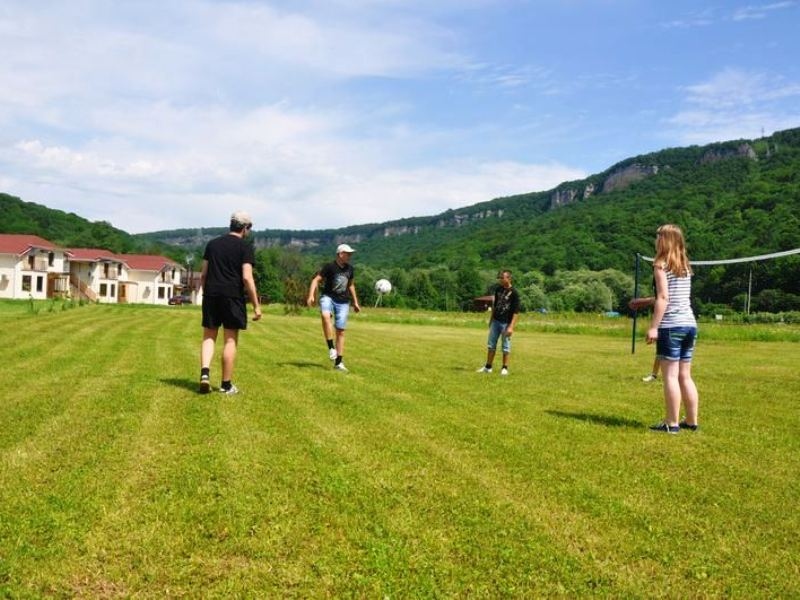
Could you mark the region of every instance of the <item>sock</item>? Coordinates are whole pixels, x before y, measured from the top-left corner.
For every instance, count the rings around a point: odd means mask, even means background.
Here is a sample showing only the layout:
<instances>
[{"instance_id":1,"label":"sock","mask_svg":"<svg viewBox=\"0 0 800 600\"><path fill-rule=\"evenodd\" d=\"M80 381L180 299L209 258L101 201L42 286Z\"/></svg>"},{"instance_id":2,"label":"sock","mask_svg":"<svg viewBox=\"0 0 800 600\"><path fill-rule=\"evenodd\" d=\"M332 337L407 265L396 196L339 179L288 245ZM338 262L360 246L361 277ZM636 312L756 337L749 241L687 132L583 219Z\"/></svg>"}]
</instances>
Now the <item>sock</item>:
<instances>
[{"instance_id":1,"label":"sock","mask_svg":"<svg viewBox=\"0 0 800 600\"><path fill-rule=\"evenodd\" d=\"M335 365L339 365L342 361L343 357L344 356L338 355L335 361Z\"/></svg>"},{"instance_id":2,"label":"sock","mask_svg":"<svg viewBox=\"0 0 800 600\"><path fill-rule=\"evenodd\" d=\"M230 380L225 380L221 382L221 389L226 390L230 389L232 385Z\"/></svg>"},{"instance_id":3,"label":"sock","mask_svg":"<svg viewBox=\"0 0 800 600\"><path fill-rule=\"evenodd\" d=\"M334 344L333 339L327 339L327 345L329 349L333 349L334 348Z\"/></svg>"},{"instance_id":4,"label":"sock","mask_svg":"<svg viewBox=\"0 0 800 600\"><path fill-rule=\"evenodd\" d=\"M206 367L202 367L204 368L201 368L201 377L204 376L209 376L210 374L210 368Z\"/></svg>"},{"instance_id":5,"label":"sock","mask_svg":"<svg viewBox=\"0 0 800 600\"><path fill-rule=\"evenodd\" d=\"M486 363L485 368L488 369L492 369L492 364L488 363Z\"/></svg>"}]
</instances>

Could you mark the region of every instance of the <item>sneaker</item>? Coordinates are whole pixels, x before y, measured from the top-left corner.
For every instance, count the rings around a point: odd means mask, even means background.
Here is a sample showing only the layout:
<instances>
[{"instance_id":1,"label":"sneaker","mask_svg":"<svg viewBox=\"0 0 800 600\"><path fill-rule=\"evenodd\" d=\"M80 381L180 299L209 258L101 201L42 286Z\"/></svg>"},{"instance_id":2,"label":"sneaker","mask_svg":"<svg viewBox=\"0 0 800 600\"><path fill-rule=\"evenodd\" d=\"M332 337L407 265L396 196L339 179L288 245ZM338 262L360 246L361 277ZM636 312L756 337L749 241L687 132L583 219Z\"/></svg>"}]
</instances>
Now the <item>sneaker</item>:
<instances>
[{"instance_id":1,"label":"sneaker","mask_svg":"<svg viewBox=\"0 0 800 600\"><path fill-rule=\"evenodd\" d=\"M204 394L209 393L211 390L210 380L208 375L202 375L200 379L199 389L199 393Z\"/></svg>"},{"instance_id":2,"label":"sneaker","mask_svg":"<svg viewBox=\"0 0 800 600\"><path fill-rule=\"evenodd\" d=\"M343 372L348 372L348 370L345 366L343 362L340 363L334 366L334 369Z\"/></svg>"},{"instance_id":3,"label":"sneaker","mask_svg":"<svg viewBox=\"0 0 800 600\"><path fill-rule=\"evenodd\" d=\"M504 366L501 370L500 375L503 376L507 376L509 373L508 369L505 367Z\"/></svg>"},{"instance_id":4,"label":"sneaker","mask_svg":"<svg viewBox=\"0 0 800 600\"><path fill-rule=\"evenodd\" d=\"M699 425L695 424L691 425L685 422L687 421L683 420L679 423L680 430L681 429L687 429L691 431L697 431L699 427Z\"/></svg>"},{"instance_id":5,"label":"sneaker","mask_svg":"<svg viewBox=\"0 0 800 600\"><path fill-rule=\"evenodd\" d=\"M475 371L478 373L492 373L492 368L484 366Z\"/></svg>"},{"instance_id":6,"label":"sneaker","mask_svg":"<svg viewBox=\"0 0 800 600\"><path fill-rule=\"evenodd\" d=\"M220 388L219 392L226 395L234 395L239 393L239 391L237 387L236 386L232 384L230 388L226 389Z\"/></svg>"},{"instance_id":7,"label":"sneaker","mask_svg":"<svg viewBox=\"0 0 800 600\"><path fill-rule=\"evenodd\" d=\"M650 426L649 429L653 431L663 432L671 434L675 434L679 433L681 429L679 425L671 426L665 422L661 422L661 423Z\"/></svg>"},{"instance_id":8,"label":"sneaker","mask_svg":"<svg viewBox=\"0 0 800 600\"><path fill-rule=\"evenodd\" d=\"M643 383L644 382L652 382L656 380L657 380L657 375L651 373L651 374L648 375L642 378Z\"/></svg>"},{"instance_id":9,"label":"sneaker","mask_svg":"<svg viewBox=\"0 0 800 600\"><path fill-rule=\"evenodd\" d=\"M329 351L329 359L333 361L337 358L337 352L335 348L330 348Z\"/></svg>"}]
</instances>

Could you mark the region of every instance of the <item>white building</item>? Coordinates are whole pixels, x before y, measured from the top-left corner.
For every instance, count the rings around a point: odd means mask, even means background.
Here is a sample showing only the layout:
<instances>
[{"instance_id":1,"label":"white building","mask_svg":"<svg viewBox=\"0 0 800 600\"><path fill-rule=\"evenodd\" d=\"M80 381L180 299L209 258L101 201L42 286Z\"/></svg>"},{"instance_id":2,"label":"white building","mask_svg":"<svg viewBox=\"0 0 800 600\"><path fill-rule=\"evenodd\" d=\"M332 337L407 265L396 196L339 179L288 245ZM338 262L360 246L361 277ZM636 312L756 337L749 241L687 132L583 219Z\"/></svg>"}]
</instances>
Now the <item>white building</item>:
<instances>
[{"instance_id":1,"label":"white building","mask_svg":"<svg viewBox=\"0 0 800 600\"><path fill-rule=\"evenodd\" d=\"M66 250L38 236L25 234L0 234L0 298L23 299L44 299L69 295L69 268Z\"/></svg>"}]
</instances>

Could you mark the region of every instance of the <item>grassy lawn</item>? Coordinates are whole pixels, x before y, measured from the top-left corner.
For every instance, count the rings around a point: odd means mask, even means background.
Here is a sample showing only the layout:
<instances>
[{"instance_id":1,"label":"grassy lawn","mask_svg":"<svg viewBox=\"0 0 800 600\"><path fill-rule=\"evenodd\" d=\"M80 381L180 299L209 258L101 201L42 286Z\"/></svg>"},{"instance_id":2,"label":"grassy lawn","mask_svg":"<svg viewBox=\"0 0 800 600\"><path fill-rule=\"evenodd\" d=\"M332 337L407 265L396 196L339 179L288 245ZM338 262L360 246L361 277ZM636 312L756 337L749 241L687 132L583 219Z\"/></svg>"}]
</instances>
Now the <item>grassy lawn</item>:
<instances>
[{"instance_id":1,"label":"grassy lawn","mask_svg":"<svg viewBox=\"0 0 800 600\"><path fill-rule=\"evenodd\" d=\"M346 357L351 374L332 372L316 315L284 316L275 308L242 335L235 382L243 392L235 397L196 394L200 332L198 307L82 306L68 309L0 303L0 585L0 597L166 598L295 597L528 597L593 595L623 597L800 597L800 345L798 328L702 328L694 369L701 396L701 431L670 436L647 431L663 414L660 384L642 384L654 352L643 344L631 356L629 321L526 316L516 333L510 377L475 374L485 356L485 315L443 315L372 310L351 318ZM219 385L218 354L212 369L212 383Z\"/></svg>"}]
</instances>

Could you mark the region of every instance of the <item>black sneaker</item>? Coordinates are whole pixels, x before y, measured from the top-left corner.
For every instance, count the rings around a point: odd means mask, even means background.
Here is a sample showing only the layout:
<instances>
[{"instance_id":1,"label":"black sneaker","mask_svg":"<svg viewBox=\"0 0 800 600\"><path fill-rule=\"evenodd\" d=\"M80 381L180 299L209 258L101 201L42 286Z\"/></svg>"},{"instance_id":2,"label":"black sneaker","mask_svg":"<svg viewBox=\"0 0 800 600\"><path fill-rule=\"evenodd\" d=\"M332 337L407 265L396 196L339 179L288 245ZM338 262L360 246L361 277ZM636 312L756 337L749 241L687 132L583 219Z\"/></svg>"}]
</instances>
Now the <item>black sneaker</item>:
<instances>
[{"instance_id":1,"label":"black sneaker","mask_svg":"<svg viewBox=\"0 0 800 600\"><path fill-rule=\"evenodd\" d=\"M679 425L671 426L665 422L661 422L663 423L656 424L649 427L650 430L654 431L663 432L671 434L678 434L681 429Z\"/></svg>"},{"instance_id":2,"label":"black sneaker","mask_svg":"<svg viewBox=\"0 0 800 600\"><path fill-rule=\"evenodd\" d=\"M697 431L699 427L700 426L696 424L692 425L689 424L684 420L679 423L680 430L681 429L687 429L691 431Z\"/></svg>"},{"instance_id":3,"label":"black sneaker","mask_svg":"<svg viewBox=\"0 0 800 600\"><path fill-rule=\"evenodd\" d=\"M199 386L199 393L204 394L209 393L211 390L210 379L208 375L201 375Z\"/></svg>"}]
</instances>

